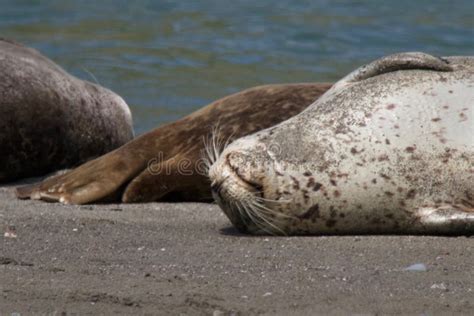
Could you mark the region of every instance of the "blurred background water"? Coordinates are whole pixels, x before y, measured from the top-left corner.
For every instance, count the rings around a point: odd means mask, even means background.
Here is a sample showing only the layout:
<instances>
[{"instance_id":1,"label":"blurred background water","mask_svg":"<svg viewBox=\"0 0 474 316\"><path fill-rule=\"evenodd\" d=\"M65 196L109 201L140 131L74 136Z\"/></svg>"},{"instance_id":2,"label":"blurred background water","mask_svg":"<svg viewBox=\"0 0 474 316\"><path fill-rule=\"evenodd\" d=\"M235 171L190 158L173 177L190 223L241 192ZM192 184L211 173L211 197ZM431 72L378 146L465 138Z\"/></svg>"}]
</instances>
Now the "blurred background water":
<instances>
[{"instance_id":1,"label":"blurred background water","mask_svg":"<svg viewBox=\"0 0 474 316\"><path fill-rule=\"evenodd\" d=\"M417 1L401 0L397 1L265 0L197 0L191 1L131 0L0 0L0 36L14 39L39 50L78 77L91 81L96 81L121 95L131 107L137 133L141 133L166 122L176 119L225 95L259 84L292 82L335 81L356 67L380 56L396 52L419 50L439 55L474 55L474 1Z\"/></svg>"}]
</instances>

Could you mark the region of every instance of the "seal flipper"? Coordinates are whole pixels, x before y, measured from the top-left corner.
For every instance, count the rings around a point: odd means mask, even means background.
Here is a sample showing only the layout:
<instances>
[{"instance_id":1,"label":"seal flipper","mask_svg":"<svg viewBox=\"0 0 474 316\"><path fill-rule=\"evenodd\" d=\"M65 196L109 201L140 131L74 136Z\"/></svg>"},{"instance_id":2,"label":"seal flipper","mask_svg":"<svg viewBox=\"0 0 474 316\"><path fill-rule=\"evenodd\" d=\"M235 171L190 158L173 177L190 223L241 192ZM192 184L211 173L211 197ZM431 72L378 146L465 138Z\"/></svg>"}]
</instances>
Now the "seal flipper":
<instances>
[{"instance_id":1,"label":"seal flipper","mask_svg":"<svg viewBox=\"0 0 474 316\"><path fill-rule=\"evenodd\" d=\"M334 87L339 87L346 84L357 82L373 77L387 73L402 70L428 70L444 72L453 71L453 68L447 60L424 53L418 52L408 52L404 53L400 53L387 56L376 60L355 70L339 81Z\"/></svg>"},{"instance_id":2,"label":"seal flipper","mask_svg":"<svg viewBox=\"0 0 474 316\"><path fill-rule=\"evenodd\" d=\"M39 187L39 183L35 183L35 184L26 185L19 187L15 188L15 194L18 199L30 199L34 191L38 189Z\"/></svg>"},{"instance_id":3,"label":"seal flipper","mask_svg":"<svg viewBox=\"0 0 474 316\"><path fill-rule=\"evenodd\" d=\"M90 161L64 174L50 177L38 183L17 188L16 193L17 197L23 199L30 199L42 200L50 202L60 202L66 204L87 204L93 202L113 201L114 193L122 188L122 186L142 170L145 162L142 163L142 159L125 159L127 152L123 153L119 149L96 159Z\"/></svg>"},{"instance_id":4,"label":"seal flipper","mask_svg":"<svg viewBox=\"0 0 474 316\"><path fill-rule=\"evenodd\" d=\"M454 204L450 205L445 205L434 207L422 207L416 210L415 215L417 218L417 224L421 225L421 230L415 229L419 233L455 235L474 235L474 208L471 206Z\"/></svg>"},{"instance_id":5,"label":"seal flipper","mask_svg":"<svg viewBox=\"0 0 474 316\"><path fill-rule=\"evenodd\" d=\"M205 176L199 177L195 174L196 170L187 169L182 163L187 159L185 155L180 154L163 162L159 162L153 165L150 165L144 170L128 184L122 196L122 202L127 203L137 203L152 202L160 200L171 193L180 192L184 189L188 188L192 191L193 188L198 188L202 187L202 183L207 179ZM197 201L190 196L192 196L192 192L182 197L187 201ZM210 188L208 190L210 197Z\"/></svg>"}]
</instances>

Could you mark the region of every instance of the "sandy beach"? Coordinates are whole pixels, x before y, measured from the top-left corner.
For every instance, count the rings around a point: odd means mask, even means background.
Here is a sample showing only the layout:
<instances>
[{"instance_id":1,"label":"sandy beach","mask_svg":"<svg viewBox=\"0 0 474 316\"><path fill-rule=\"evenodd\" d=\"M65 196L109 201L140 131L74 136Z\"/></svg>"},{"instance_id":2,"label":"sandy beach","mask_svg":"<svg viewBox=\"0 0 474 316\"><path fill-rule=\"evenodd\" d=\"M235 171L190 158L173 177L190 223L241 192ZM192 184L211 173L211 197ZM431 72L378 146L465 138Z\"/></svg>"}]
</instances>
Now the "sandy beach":
<instances>
[{"instance_id":1,"label":"sandy beach","mask_svg":"<svg viewBox=\"0 0 474 316\"><path fill-rule=\"evenodd\" d=\"M111 314L268 315L343 314L376 315L385 314L437 315L446 314L472 314L474 310L474 237L386 236L302 237L254 237L241 235L231 227L228 221L216 205L195 203L67 206L34 201L15 200L11 187L3 186L0 190L0 226L2 238L0 252L0 310L2 315L59 314Z\"/></svg>"}]
</instances>

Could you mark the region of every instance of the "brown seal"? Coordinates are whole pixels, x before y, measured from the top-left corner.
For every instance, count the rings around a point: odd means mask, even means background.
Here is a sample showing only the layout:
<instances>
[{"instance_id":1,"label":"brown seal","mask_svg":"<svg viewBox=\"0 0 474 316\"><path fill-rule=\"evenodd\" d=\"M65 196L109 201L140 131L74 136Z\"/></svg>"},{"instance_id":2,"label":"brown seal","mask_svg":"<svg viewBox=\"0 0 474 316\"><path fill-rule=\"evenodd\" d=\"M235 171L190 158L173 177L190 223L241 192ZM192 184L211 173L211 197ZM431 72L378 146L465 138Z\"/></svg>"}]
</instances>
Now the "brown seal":
<instances>
[{"instance_id":1,"label":"brown seal","mask_svg":"<svg viewBox=\"0 0 474 316\"><path fill-rule=\"evenodd\" d=\"M147 202L159 200L206 201L213 199L206 170L202 170L204 139L213 132L213 127L218 125L218 139L230 141L274 125L299 113L331 87L329 83L301 83L258 86L223 98L175 122L167 124L139 137L118 149L83 165L63 175L47 179L41 183L17 189L18 198L31 198L75 204L82 204L112 199L120 199L124 202Z\"/></svg>"},{"instance_id":2,"label":"brown seal","mask_svg":"<svg viewBox=\"0 0 474 316\"><path fill-rule=\"evenodd\" d=\"M133 138L133 131L131 115L127 105L119 96L107 89L71 76L60 67L37 51L14 42L0 38L0 182L13 180L23 177L42 175L52 171L77 165L89 159L97 157L122 145Z\"/></svg>"}]
</instances>

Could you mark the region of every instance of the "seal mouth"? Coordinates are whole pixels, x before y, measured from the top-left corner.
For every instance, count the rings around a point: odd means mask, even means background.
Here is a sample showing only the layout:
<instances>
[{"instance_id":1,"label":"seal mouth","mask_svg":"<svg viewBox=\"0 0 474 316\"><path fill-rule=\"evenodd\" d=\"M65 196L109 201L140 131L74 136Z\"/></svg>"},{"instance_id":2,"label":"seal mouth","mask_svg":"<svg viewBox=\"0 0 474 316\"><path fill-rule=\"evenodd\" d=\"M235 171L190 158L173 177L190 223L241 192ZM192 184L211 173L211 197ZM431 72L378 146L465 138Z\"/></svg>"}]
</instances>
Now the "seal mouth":
<instances>
[{"instance_id":1,"label":"seal mouth","mask_svg":"<svg viewBox=\"0 0 474 316\"><path fill-rule=\"evenodd\" d=\"M243 185L245 187L255 194L261 197L263 197L264 192L263 190L263 186L254 181L245 178L241 171L241 169L233 165L230 160L230 154L225 155L225 164L233 174Z\"/></svg>"},{"instance_id":2,"label":"seal mouth","mask_svg":"<svg viewBox=\"0 0 474 316\"><path fill-rule=\"evenodd\" d=\"M230 154L227 154L224 158L222 169L225 170L224 175L221 179L216 179L212 181L211 186L212 191L220 196L225 198L225 194L228 190L228 187L237 187L239 190L248 192L255 196L263 197L263 186L253 181L244 178L241 171L238 167L232 165L229 158Z\"/></svg>"},{"instance_id":3,"label":"seal mouth","mask_svg":"<svg viewBox=\"0 0 474 316\"><path fill-rule=\"evenodd\" d=\"M239 161L233 166L231 159L233 152L223 155L219 162L215 164L214 170L210 173L211 181L211 189L213 197L235 227L242 233L248 233L254 230L252 227L253 220L246 210L246 205L252 205L253 201L261 196L261 186L243 177L243 171Z\"/></svg>"},{"instance_id":4,"label":"seal mouth","mask_svg":"<svg viewBox=\"0 0 474 316\"><path fill-rule=\"evenodd\" d=\"M246 170L241 167L246 165L235 159L240 153L230 153L223 156L212 168L210 172L212 195L218 204L232 223L239 231L244 233L281 235L285 233L280 226L281 222L279 214L266 204L268 200L263 197L263 186L249 179L251 176L250 170ZM231 155L236 154L236 156Z\"/></svg>"}]
</instances>

